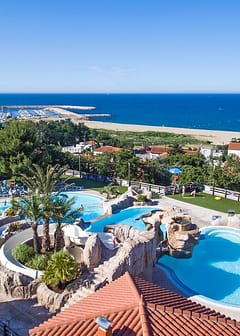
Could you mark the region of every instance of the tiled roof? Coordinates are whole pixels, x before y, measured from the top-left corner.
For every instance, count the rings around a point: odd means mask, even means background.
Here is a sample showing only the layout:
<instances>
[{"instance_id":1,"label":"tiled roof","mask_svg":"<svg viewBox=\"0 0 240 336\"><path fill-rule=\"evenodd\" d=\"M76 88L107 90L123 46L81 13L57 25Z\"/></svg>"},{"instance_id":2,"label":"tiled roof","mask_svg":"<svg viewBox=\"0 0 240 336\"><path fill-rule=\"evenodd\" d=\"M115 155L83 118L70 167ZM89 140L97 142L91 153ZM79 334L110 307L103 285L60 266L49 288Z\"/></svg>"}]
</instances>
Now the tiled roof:
<instances>
[{"instance_id":1,"label":"tiled roof","mask_svg":"<svg viewBox=\"0 0 240 336\"><path fill-rule=\"evenodd\" d=\"M168 152L166 151L170 148L167 146L151 146L150 149L151 153L156 154L161 154L165 152Z\"/></svg>"},{"instance_id":2,"label":"tiled roof","mask_svg":"<svg viewBox=\"0 0 240 336\"><path fill-rule=\"evenodd\" d=\"M94 152L97 153L113 152L121 151L122 149L122 148L110 146L104 146L94 149Z\"/></svg>"},{"instance_id":3,"label":"tiled roof","mask_svg":"<svg viewBox=\"0 0 240 336\"><path fill-rule=\"evenodd\" d=\"M230 144L229 142L228 149L229 150L240 150L240 143L236 142L231 142Z\"/></svg>"},{"instance_id":4,"label":"tiled roof","mask_svg":"<svg viewBox=\"0 0 240 336\"><path fill-rule=\"evenodd\" d=\"M197 156L198 155L198 151L190 150L185 150L184 148L183 153L191 156Z\"/></svg>"},{"instance_id":5,"label":"tiled roof","mask_svg":"<svg viewBox=\"0 0 240 336\"><path fill-rule=\"evenodd\" d=\"M71 306L37 327L28 331L31 336L94 336L97 334L97 326L95 319L100 316L103 316L112 322L112 328L114 333L119 336L146 336L150 335L177 336L184 336L195 335L199 336L240 335L240 322L227 318L223 315L194 302L186 298L139 278L132 278L127 272L124 275L86 298Z\"/></svg>"}]
</instances>

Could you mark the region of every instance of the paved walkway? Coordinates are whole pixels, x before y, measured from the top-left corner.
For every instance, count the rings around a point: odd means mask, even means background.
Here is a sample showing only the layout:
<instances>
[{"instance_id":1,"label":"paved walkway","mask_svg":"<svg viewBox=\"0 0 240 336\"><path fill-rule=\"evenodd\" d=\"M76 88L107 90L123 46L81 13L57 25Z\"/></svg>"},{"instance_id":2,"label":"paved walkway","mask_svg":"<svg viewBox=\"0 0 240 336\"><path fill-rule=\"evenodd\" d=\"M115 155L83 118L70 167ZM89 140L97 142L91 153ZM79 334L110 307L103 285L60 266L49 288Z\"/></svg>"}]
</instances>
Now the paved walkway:
<instances>
[{"instance_id":1,"label":"paved walkway","mask_svg":"<svg viewBox=\"0 0 240 336\"><path fill-rule=\"evenodd\" d=\"M45 308L37 304L37 301L34 299L28 299L28 300L12 298L7 296L0 292L0 321L5 323L9 327L16 333L20 336L29 336L28 330L38 325L52 316Z\"/></svg>"},{"instance_id":2,"label":"paved walkway","mask_svg":"<svg viewBox=\"0 0 240 336\"><path fill-rule=\"evenodd\" d=\"M184 203L184 197L182 201L177 200L164 196L159 200L159 204L161 208L166 209L170 209L174 208L177 210L182 210L182 213L187 214L191 217L192 223L197 224L200 228L211 225L212 216L216 216L216 215L220 216L225 217L228 215L225 213L205 208L187 203Z\"/></svg>"}]
</instances>

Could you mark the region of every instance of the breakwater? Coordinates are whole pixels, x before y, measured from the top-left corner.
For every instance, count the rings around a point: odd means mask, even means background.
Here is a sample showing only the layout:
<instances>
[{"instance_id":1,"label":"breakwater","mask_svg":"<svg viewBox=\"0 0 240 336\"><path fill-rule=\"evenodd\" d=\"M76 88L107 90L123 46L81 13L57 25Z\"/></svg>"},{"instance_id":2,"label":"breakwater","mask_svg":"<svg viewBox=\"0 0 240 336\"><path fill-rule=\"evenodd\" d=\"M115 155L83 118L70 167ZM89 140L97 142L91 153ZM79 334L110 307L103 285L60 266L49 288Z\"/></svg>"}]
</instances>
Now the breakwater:
<instances>
[{"instance_id":1,"label":"breakwater","mask_svg":"<svg viewBox=\"0 0 240 336\"><path fill-rule=\"evenodd\" d=\"M69 105L7 105L5 106L1 106L1 110L8 109L37 109L54 108L70 109L83 110L94 110L97 108L94 106L87 106Z\"/></svg>"}]
</instances>

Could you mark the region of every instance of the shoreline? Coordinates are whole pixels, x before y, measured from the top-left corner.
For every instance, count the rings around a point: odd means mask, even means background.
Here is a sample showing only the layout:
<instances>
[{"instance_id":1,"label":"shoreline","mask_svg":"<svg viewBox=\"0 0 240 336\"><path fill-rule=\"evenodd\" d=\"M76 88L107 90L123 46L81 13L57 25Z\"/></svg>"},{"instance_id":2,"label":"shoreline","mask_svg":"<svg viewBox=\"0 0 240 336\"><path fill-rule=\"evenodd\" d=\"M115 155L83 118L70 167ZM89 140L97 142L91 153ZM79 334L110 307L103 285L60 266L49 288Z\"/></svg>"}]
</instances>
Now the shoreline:
<instances>
[{"instance_id":1,"label":"shoreline","mask_svg":"<svg viewBox=\"0 0 240 336\"><path fill-rule=\"evenodd\" d=\"M182 128L162 126L141 125L135 124L127 124L115 123L107 121L100 121L88 120L92 116L85 113L79 114L65 109L61 107L50 107L45 110L51 111L57 114L53 116L47 115L40 117L28 118L33 120L38 121L43 119L47 121L54 121L66 119L70 119L74 123L82 123L89 128L103 129L108 130L122 131L143 132L149 131L156 132L165 132L169 133L189 135L201 141L208 141L212 144L217 145L228 145L232 138L240 138L240 132L232 131L213 130L201 129ZM103 117L108 115L102 115Z\"/></svg>"}]
</instances>

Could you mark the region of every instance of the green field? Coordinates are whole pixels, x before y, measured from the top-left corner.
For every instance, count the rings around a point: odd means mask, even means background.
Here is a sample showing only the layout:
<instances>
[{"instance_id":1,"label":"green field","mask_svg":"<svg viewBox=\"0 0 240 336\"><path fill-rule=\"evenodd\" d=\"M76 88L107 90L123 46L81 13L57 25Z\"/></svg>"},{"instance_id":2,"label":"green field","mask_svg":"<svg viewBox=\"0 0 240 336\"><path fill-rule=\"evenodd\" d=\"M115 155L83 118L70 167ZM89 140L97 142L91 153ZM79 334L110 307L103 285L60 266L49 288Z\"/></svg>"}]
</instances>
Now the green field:
<instances>
[{"instance_id":1,"label":"green field","mask_svg":"<svg viewBox=\"0 0 240 336\"><path fill-rule=\"evenodd\" d=\"M181 194L171 195L167 197L171 198L188 203L196 205L210 209L226 213L231 209L232 210L239 214L240 212L240 202L235 201L233 200L222 198L220 200L216 200L214 196L204 193L198 193L195 198L191 196L192 195L186 193L184 197L183 198Z\"/></svg>"},{"instance_id":2,"label":"green field","mask_svg":"<svg viewBox=\"0 0 240 336\"><path fill-rule=\"evenodd\" d=\"M108 183L105 183L93 180L81 179L78 177L71 177L68 181L68 183L74 183L74 185L81 186L85 189L91 189L99 192L102 193L104 189L104 187L108 185ZM119 186L118 189L121 194L125 192L127 189L127 187L121 186Z\"/></svg>"}]
</instances>

